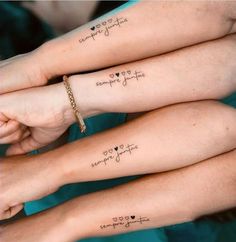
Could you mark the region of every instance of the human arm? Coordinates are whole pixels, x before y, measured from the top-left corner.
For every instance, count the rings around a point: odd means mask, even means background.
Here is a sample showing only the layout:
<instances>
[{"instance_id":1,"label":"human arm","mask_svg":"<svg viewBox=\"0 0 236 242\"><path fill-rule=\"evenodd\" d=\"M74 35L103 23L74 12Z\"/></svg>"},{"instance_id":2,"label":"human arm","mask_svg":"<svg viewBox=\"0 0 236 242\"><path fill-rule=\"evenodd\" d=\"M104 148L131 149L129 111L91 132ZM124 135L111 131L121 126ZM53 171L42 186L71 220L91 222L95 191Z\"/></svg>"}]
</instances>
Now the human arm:
<instances>
[{"instance_id":1,"label":"human arm","mask_svg":"<svg viewBox=\"0 0 236 242\"><path fill-rule=\"evenodd\" d=\"M131 175L146 174L165 171L179 168L193 164L206 159L231 150L235 148L236 130L235 124L236 116L236 111L232 108L217 102L211 101L201 101L203 102L188 103L175 105L151 112L122 126L74 142L40 155L4 158L0 163L1 204L0 202L1 219L14 215L13 211L17 212L21 204L27 201L38 199L52 193L65 184L114 178ZM29 189L29 183L34 189Z\"/></svg>"},{"instance_id":2,"label":"human arm","mask_svg":"<svg viewBox=\"0 0 236 242\"><path fill-rule=\"evenodd\" d=\"M87 237L104 236L129 232L139 230L164 226L191 221L203 215L212 213L234 207L236 204L236 171L235 166L236 152L233 151L191 166L166 173L150 175L126 184L110 189L79 197L54 208L18 221L8 225L0 227L0 240L6 242L18 241L19 242L30 242L37 239L38 242L69 242ZM140 217L147 219L140 224Z\"/></svg>"},{"instance_id":3,"label":"human arm","mask_svg":"<svg viewBox=\"0 0 236 242\"><path fill-rule=\"evenodd\" d=\"M118 66L89 74L77 75L71 76L69 79L75 98L77 104L84 117L109 112L135 112L146 111L175 103L200 100L205 99L218 99L228 95L236 90L236 81L235 77L236 73L236 47L235 34L222 39L200 44L157 57L150 58L140 61ZM0 119L5 126L0 126L0 143L10 143L19 141L18 136L22 140L22 135L29 131L28 138L11 147L8 153L12 155L25 153L44 146L58 138L74 121L74 117L63 83L54 85L30 89L0 96L0 111L4 118ZM16 126L10 134L8 130L15 124L9 123L10 119L31 127L29 130L22 130Z\"/></svg>"},{"instance_id":4,"label":"human arm","mask_svg":"<svg viewBox=\"0 0 236 242\"><path fill-rule=\"evenodd\" d=\"M0 93L46 84L50 78L68 73L72 73L97 69L128 62L156 55L199 43L219 38L231 33L235 33L235 2L209 2L144 2L132 3L130 7L124 8L121 12L117 10L67 34L48 42L31 53L8 60L3 62L0 71ZM120 27L115 25L109 32L109 36L104 35L105 32L103 24L111 26L117 21L117 18L128 19ZM100 24L104 31L100 34L98 34L93 38L89 38L84 42L80 43L80 40L92 35L97 29L93 30L89 29Z\"/></svg>"}]
</instances>

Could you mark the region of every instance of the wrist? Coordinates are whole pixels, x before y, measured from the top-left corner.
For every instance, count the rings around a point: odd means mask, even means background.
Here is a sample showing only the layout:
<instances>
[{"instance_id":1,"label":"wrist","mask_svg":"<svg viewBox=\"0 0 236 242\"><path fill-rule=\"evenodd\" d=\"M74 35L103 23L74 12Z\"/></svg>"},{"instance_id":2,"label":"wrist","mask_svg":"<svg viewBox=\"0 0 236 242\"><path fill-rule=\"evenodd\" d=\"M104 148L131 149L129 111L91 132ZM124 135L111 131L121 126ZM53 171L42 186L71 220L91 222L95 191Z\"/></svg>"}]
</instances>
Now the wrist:
<instances>
[{"instance_id":1,"label":"wrist","mask_svg":"<svg viewBox=\"0 0 236 242\"><path fill-rule=\"evenodd\" d=\"M38 162L44 164L46 164L45 168L46 172L43 173L47 176L50 177L50 180L53 184L54 188L58 189L63 186L69 183L68 181L69 181L68 167L70 164L67 158L70 152L69 150L67 153L67 148L65 153L65 147L67 146L62 146L62 147L51 150L32 157L34 159Z\"/></svg>"},{"instance_id":2,"label":"wrist","mask_svg":"<svg viewBox=\"0 0 236 242\"><path fill-rule=\"evenodd\" d=\"M68 81L72 90L76 104L83 118L85 118L96 115L102 113L102 112L98 107L99 99L100 101L99 95L95 90L93 85L89 79L89 75L75 75L77 76L72 76L68 78ZM70 105L68 94L67 95L67 105L69 102L68 108L72 110L71 103Z\"/></svg>"},{"instance_id":3,"label":"wrist","mask_svg":"<svg viewBox=\"0 0 236 242\"><path fill-rule=\"evenodd\" d=\"M65 203L60 207L59 208L65 219L65 226L66 230L68 233L68 238L72 241L74 241L87 238L92 236L95 229L95 225L91 219L91 208L87 206L87 199L86 201L87 196L81 196L81 197L73 199Z\"/></svg>"},{"instance_id":4,"label":"wrist","mask_svg":"<svg viewBox=\"0 0 236 242\"><path fill-rule=\"evenodd\" d=\"M43 44L37 49L35 51L38 55L42 62L43 63L42 68L49 79L55 78L55 77L70 73L76 70L70 70L70 68L71 62L69 61L70 55L68 55L68 52L71 52L71 47L70 42L69 40L65 41L65 37L64 36L62 37L53 39L48 41ZM77 71L79 71L79 64L78 67Z\"/></svg>"},{"instance_id":5,"label":"wrist","mask_svg":"<svg viewBox=\"0 0 236 242\"><path fill-rule=\"evenodd\" d=\"M83 172L81 173L84 167L83 156L80 157L78 162L78 153L84 154L85 150L84 149L80 147L80 140L79 142L75 142L70 144L67 144L55 149L49 151L45 153L40 154L40 160L45 163L50 163L48 166L49 173L53 173L53 177L54 183L58 188L68 184L81 182L83 181L81 175L85 174Z\"/></svg>"},{"instance_id":6,"label":"wrist","mask_svg":"<svg viewBox=\"0 0 236 242\"><path fill-rule=\"evenodd\" d=\"M49 80L55 77L59 76L58 70L57 72L56 69L58 69L54 67L55 65L58 61L58 55L56 52L56 45L54 42L54 40L49 40L51 41L46 42L40 46L35 50L31 53L38 57L36 59L40 60L41 65L40 66L40 67L45 74L45 75L47 78Z\"/></svg>"},{"instance_id":7,"label":"wrist","mask_svg":"<svg viewBox=\"0 0 236 242\"><path fill-rule=\"evenodd\" d=\"M36 165L34 166L41 175L42 181L41 179L42 188L42 192L41 197L46 196L55 192L62 186L65 185L64 178L64 172L61 168L60 164L58 161L57 157L52 154L51 155L51 151L49 152L41 153L37 155L33 155L28 157L30 160L32 162ZM57 150L56 148L55 151Z\"/></svg>"},{"instance_id":8,"label":"wrist","mask_svg":"<svg viewBox=\"0 0 236 242\"><path fill-rule=\"evenodd\" d=\"M29 53L31 63L33 63L33 64L41 74L41 79L42 79L44 83L41 85L43 85L47 84L49 80L56 76L52 71L51 73L49 66L49 62L53 62L51 57L50 59L47 53L48 52L44 46L44 43L43 45L34 50Z\"/></svg>"},{"instance_id":9,"label":"wrist","mask_svg":"<svg viewBox=\"0 0 236 242\"><path fill-rule=\"evenodd\" d=\"M65 86L63 82L61 82L57 84L56 83L54 93L56 94L57 104L60 108L61 115L63 119L65 124L69 126L68 127L76 121L72 106L71 106L68 94L66 90Z\"/></svg>"},{"instance_id":10,"label":"wrist","mask_svg":"<svg viewBox=\"0 0 236 242\"><path fill-rule=\"evenodd\" d=\"M94 80L94 74L84 74L82 75L73 75L68 78L76 103L81 113L84 118L98 114L103 112L98 105L102 97L99 94L96 89L96 86ZM62 38L58 38L47 42L37 49L35 53L42 64L40 67L45 76L47 80L51 79L57 76L61 76L68 73L69 71L67 67L68 63L64 56L65 56L68 48L68 44ZM75 123L75 117L72 115L73 111L70 103L69 98L63 83L57 84L63 91L63 99L60 100L64 102L62 105L62 111L70 117L71 123ZM92 76L92 80L88 79ZM53 61L51 60L53 56ZM66 93L66 98L64 97Z\"/></svg>"}]
</instances>

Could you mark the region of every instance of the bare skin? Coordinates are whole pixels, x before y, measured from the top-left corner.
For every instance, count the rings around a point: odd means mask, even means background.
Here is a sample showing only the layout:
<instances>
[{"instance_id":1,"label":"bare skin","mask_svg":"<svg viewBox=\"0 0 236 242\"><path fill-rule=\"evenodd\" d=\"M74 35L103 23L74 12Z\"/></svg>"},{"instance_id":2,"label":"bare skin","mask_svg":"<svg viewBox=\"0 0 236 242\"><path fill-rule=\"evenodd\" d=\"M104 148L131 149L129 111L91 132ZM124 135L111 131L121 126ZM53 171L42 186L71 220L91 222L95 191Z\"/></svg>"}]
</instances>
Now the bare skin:
<instances>
[{"instance_id":1,"label":"bare skin","mask_svg":"<svg viewBox=\"0 0 236 242\"><path fill-rule=\"evenodd\" d=\"M107 24L111 16L92 22L89 26L82 30L74 31L60 38L47 43L34 52L2 62L0 70L0 76L2 80L0 88L0 92L3 93L34 86L38 86L46 84L49 79L67 73L72 73L87 70L91 70L133 61L167 52L198 43L223 37L227 35L235 32L235 23L234 19L236 15L234 10L235 2L225 3L212 3L205 2L192 4L186 3L182 3L178 5L174 3L162 3L154 5L151 3L139 3L116 15L124 21L118 31L114 29L109 32L109 36L101 34L95 41L86 37L95 31L90 28L106 20ZM113 176L129 175L129 168L132 168L131 174L144 174L152 172L145 167L141 165L139 170L132 169L135 167L125 167L125 174L118 170L112 169L113 175L107 176L107 172L104 177L100 176L94 172L94 178L77 177L72 174L70 170L61 169L66 172L62 174L55 172L51 184L46 188L44 183L39 181L50 173L50 165L46 169L39 160L37 163L30 158L22 157L22 159L18 158L9 158L13 161L7 160L1 162L2 173L4 178L9 177L9 182L1 183L6 192L2 194L2 218L10 217L19 211L22 207L22 201L19 201L19 195L16 200L9 191L9 186L16 192L25 187L26 190L25 199L36 198L46 195L56 190L61 184L57 182L60 175L65 178L65 183L69 182L68 176L74 182L89 179L105 179ZM235 123L235 113L234 109L220 109L220 115L215 117L214 120L208 119L200 119L200 127L195 132L202 138L194 145L195 140L191 140L193 128L184 130L189 126L185 125L176 127L176 121L178 118L172 119L175 120L174 130L182 127L180 134L183 135L183 129L187 139L181 144L186 146L192 143L194 148L190 149L190 153L182 153L183 149L179 152L178 146L176 146L171 143L166 144L166 148L173 148L173 151L178 150L178 154L184 155L176 158L178 161L183 159L183 163L176 167L176 163L171 158L175 152L164 153L163 157L159 157L161 160L165 158L170 159L169 167L154 167L154 172L180 167L197 162L200 160L209 158L215 155L234 149L235 139L235 134L232 123ZM16 120L9 115L6 110L1 115L1 126L6 128L8 122L12 122L15 124L8 126L7 134L5 133L6 129L2 132L3 138L13 135L13 142L20 141L31 137L28 147L19 151L19 145L16 151L8 151L8 154L18 154L26 152L30 149L36 148L44 145L59 137L68 127L67 120L70 124L72 117L71 113L63 101L62 109L49 109L54 111L45 122L39 119L35 129L25 129L25 125L29 125L25 120L21 113L22 121ZM56 218L59 226L66 225L61 223L59 217L55 215L52 211L56 211L56 209L50 211L43 216L34 217L27 219L22 223L20 222L7 227L1 228L1 235L4 241L8 241L4 238L8 236L9 241L16 238L23 239L19 233L20 230L27 238L27 232L24 233L21 226L25 226L30 230L28 224L31 219L35 219L36 222L32 224L31 230L34 231L35 225L41 234L33 233L29 236L30 241L34 240L49 241L54 241L56 235L49 225L55 223ZM65 241L70 241L75 239L90 236L112 234L110 231L103 233L96 232L96 227L94 227L92 233L83 229L83 234L75 233L70 228L75 225L75 220L71 219L75 213L73 209L72 215L68 216L68 220L74 223L67 222L70 224L65 234L62 229L60 240ZM26 188L29 180L22 180L18 187L13 188L11 181L11 165L14 167L15 173L14 180L17 175L22 178L22 172L31 171L33 167L37 169L37 174L32 174L26 178L38 180L34 185L39 189L35 189L37 194L28 194ZM228 76L229 84L224 90L216 89L208 95L207 93L196 95L196 100L202 99L206 95L208 99L213 96L221 97L230 93L235 90L234 85L235 83L233 79ZM41 111L34 103L30 104L32 93L35 89L20 93L13 94L26 98L25 101L29 101L26 106L21 106L23 111L27 105L31 111L34 104L34 110ZM221 201L222 197L217 197L220 201L215 209L222 209L233 206L236 203L231 196L228 201ZM187 213L185 218L178 219L178 217L173 216L173 223L191 220L193 217L189 218ZM99 113L105 110L93 107L87 114L88 116ZM220 86L222 79L218 78L216 81L214 77L214 81L208 80L211 88L217 84ZM94 222L98 221L107 222L104 220L100 220L99 215L104 214L104 211L98 207L98 217L94 217ZM212 143L208 147L209 141L209 128L215 129L211 133L212 141L216 142L218 145ZM152 116L146 116L146 128L156 120L152 118L149 120L147 119ZM163 126L163 139L168 136L168 126ZM146 144L144 153L140 157L146 159L148 143L144 141L142 144ZM172 103L175 98L179 102L179 96L177 95L172 99L167 99L164 103L168 104ZM51 157L47 154L39 157L45 157L49 165L51 162L51 159L56 153ZM5 102L2 107L3 109L7 107L6 100L15 100L3 95ZM205 213L216 210L202 207L198 212L204 210ZM75 76L70 79L72 85L76 86L75 81L79 76ZM98 198L98 205L103 205L103 201L97 193L95 196ZM235 196L232 190L225 189L226 193ZM150 105L156 104L157 100L151 98ZM25 165L20 168L16 161L21 161ZM86 145L81 145L85 155L87 150ZM53 124L60 119L59 126L49 126ZM223 110L230 110L226 116L222 115ZM153 162L158 157L150 157L149 162ZM58 93L62 93L62 87L57 86ZM235 187L235 183L227 183L227 186L231 185L230 188ZM63 168L63 159L59 159L61 163L58 167ZM181 136L175 136L176 142L181 140ZM136 137L143 141L142 133ZM65 205L63 212L71 210ZM164 15L170 18L163 18L162 22L159 17ZM62 121L60 120L61 110L63 110L63 117ZM159 226L155 221L150 227ZM114 15L111 21L119 21ZM74 150L71 154L72 160L76 153ZM132 133L131 125L126 131ZM32 136L32 130L37 131L35 136ZM61 95L61 99L65 100L66 95ZM72 167L81 170L84 166L78 167ZM16 72L19 74L17 79L14 77ZM53 103L49 103L49 107L54 107ZM208 114L219 108L214 109L207 112ZM196 155L196 146L200 149ZM109 137L109 132L102 135ZM34 144L35 137L40 137ZM89 224L88 217L83 217ZM85 157L84 162L86 168L87 161ZM137 87L137 98L140 91ZM87 207L85 206L81 211L85 211ZM231 62L228 67L227 73L231 66ZM105 107L110 111L111 106ZM57 153L62 157L64 153ZM114 110L120 107L115 105ZM161 143L160 150L164 149ZM83 198L80 199L81 205L83 202ZM87 156L88 160L94 158ZM135 191L140 191L140 187L134 187L139 189ZM121 98L118 93L116 98ZM137 159L137 164L142 161ZM209 205L204 199L204 204ZM183 86L189 90L189 86ZM46 89L40 89L42 93ZM165 100L162 96L159 100ZM225 143L222 147L222 139ZM114 201L114 196L112 199L107 201ZM124 205L127 202L124 197ZM172 222L162 221L168 224ZM176 83L181 80L175 79ZM183 101L190 101L192 97L191 98ZM81 61L77 60L79 55ZM56 59L51 62L52 57ZM119 136L117 141L123 137ZM233 178L235 174L230 173ZM195 210L193 205L191 211ZM41 228L37 222L42 224ZM120 46L125 46L121 50ZM231 51L226 51L227 55ZM73 206L73 201L69 204ZM176 111L179 115L183 114ZM170 137L174 134L169 133ZM151 141L152 136L148 137ZM155 152L156 147L152 148ZM145 210L149 207L144 206ZM136 16L142 16L141 19ZM150 39L153 40L150 45ZM14 110L14 104L11 109ZM189 120L186 117L184 121ZM133 126L143 128L142 126ZM97 148L103 148L101 145ZM206 73L210 70L207 68ZM46 96L49 95L47 90ZM121 229L118 233L123 232ZM196 94L195 90L191 90ZM207 126L213 124L215 126ZM99 155L103 151L99 151ZM85 204L90 200L86 200ZM222 68L222 65L217 66ZM167 85L165 90L168 90ZM38 90L34 93L39 93ZM160 106L165 105L160 103ZM24 71L28 69L31 71ZM172 123L166 122L170 125ZM124 138L126 137L124 131ZM211 198L216 200L215 197ZM12 238L8 235L11 234ZM141 32L139 26L141 26ZM153 31L147 31L151 29ZM222 71L222 77L224 76ZM60 117L57 119L54 117ZM15 132L18 132L16 136ZM66 182L66 176L68 180ZM177 189L174 189L175 193ZM77 216L75 216L77 222ZM134 229L140 229L139 227ZM41 236L45 236L43 239ZM200 63L203 64L202 60ZM145 119L140 119L141 121ZM117 132L113 130L112 132ZM1 180L6 181L6 179ZM46 102L47 98L44 101Z\"/></svg>"},{"instance_id":2,"label":"bare skin","mask_svg":"<svg viewBox=\"0 0 236 242\"><path fill-rule=\"evenodd\" d=\"M17 213L22 207L22 203L43 197L55 191L61 186L72 183L107 179L140 174L146 174L165 171L184 167L231 150L236 149L236 113L235 109L214 101L202 101L175 105L151 112L122 126L77 141L46 153L32 156L10 157L1 161L0 166L0 201L0 218L2 219L10 217ZM29 188L34 186L34 190Z\"/></svg>"},{"instance_id":3,"label":"bare skin","mask_svg":"<svg viewBox=\"0 0 236 242\"><path fill-rule=\"evenodd\" d=\"M228 95L236 90L236 44L235 35L231 35L222 39L204 43L163 55L123 65L88 74L78 75L73 75L69 79L76 101L84 117L107 112L126 112L131 113L145 111L176 103L208 99L218 99ZM42 87L28 89L0 96L0 143L15 143L8 150L8 155L12 155L23 154L46 145L60 137L75 120L64 85L60 82L59 84Z\"/></svg>"},{"instance_id":4,"label":"bare skin","mask_svg":"<svg viewBox=\"0 0 236 242\"><path fill-rule=\"evenodd\" d=\"M192 166L165 173L146 176L133 182L107 190L94 193L77 198L57 207L10 224L5 226L0 226L0 241L9 242L17 241L20 242L70 242L83 238L112 235L122 233L138 230L164 226L193 220L205 214L209 214L236 206L236 171L235 167L236 151L227 153ZM140 217L145 218L147 221L131 223L127 226L127 221L140 221ZM123 222L114 227L109 224L118 223L114 221Z\"/></svg>"},{"instance_id":5,"label":"bare skin","mask_svg":"<svg viewBox=\"0 0 236 242\"><path fill-rule=\"evenodd\" d=\"M9 59L1 63L0 74L1 81L0 86L0 93L4 93L17 90L46 84L48 80L55 76L59 76L64 74L92 70L134 61L168 52L188 46L207 41L223 37L236 31L235 23L236 13L235 8L236 2L163 2L138 2L120 11L116 11L91 22L86 25L47 43L31 53ZM104 33L98 34L95 41L90 38L85 42L81 43L79 41L89 35L93 34L99 29L93 30L89 29L102 23L105 21L107 26L116 23L117 18L128 19L121 27L116 26L110 30L109 36L105 36ZM112 18L112 23L107 22Z\"/></svg>"}]
</instances>

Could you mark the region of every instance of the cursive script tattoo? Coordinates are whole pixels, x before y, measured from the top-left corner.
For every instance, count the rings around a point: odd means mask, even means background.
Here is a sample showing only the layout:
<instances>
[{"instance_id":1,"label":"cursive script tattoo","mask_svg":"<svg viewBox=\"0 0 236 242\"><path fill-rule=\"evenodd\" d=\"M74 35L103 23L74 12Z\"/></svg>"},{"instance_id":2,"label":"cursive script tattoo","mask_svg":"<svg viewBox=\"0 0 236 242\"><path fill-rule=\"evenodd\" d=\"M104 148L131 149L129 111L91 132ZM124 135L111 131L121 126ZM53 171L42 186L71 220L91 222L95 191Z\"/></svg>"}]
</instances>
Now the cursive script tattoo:
<instances>
[{"instance_id":1,"label":"cursive script tattoo","mask_svg":"<svg viewBox=\"0 0 236 242\"><path fill-rule=\"evenodd\" d=\"M134 144L128 144L126 145L122 144L118 146L116 146L114 147L104 151L102 154L103 158L99 160L92 163L91 164L92 167L95 167L101 165L106 165L111 162L119 163L121 160L123 156L128 154L131 155L134 151L134 150L138 149L138 146Z\"/></svg>"},{"instance_id":2,"label":"cursive script tattoo","mask_svg":"<svg viewBox=\"0 0 236 242\"><path fill-rule=\"evenodd\" d=\"M113 87L114 84L119 84L125 87L129 84L127 83L134 80L137 81L141 80L140 79L145 77L145 74L141 71L136 71L136 70L132 72L133 71L127 70L129 71L125 71L113 73L109 75L108 80L104 81L102 81L96 82L96 86L101 86L108 85L111 87Z\"/></svg>"},{"instance_id":3,"label":"cursive script tattoo","mask_svg":"<svg viewBox=\"0 0 236 242\"><path fill-rule=\"evenodd\" d=\"M137 216L133 215L129 216L124 216L116 217L112 218L112 222L111 222L107 224L100 225L100 229L106 229L111 228L115 229L119 227L128 228L132 226L132 225L139 224L143 225L142 224L150 221L150 219L146 217L141 217L140 215L137 219Z\"/></svg>"},{"instance_id":4,"label":"cursive script tattoo","mask_svg":"<svg viewBox=\"0 0 236 242\"><path fill-rule=\"evenodd\" d=\"M119 17L115 17L117 18L111 18L107 20L102 21L102 22L95 25L90 28L90 30L91 32L87 35L86 36L79 39L79 43L83 43L89 40L91 40L95 41L97 38L98 37L102 35L106 37L110 36L111 31L117 28L120 28L124 23L128 22L127 18Z\"/></svg>"}]
</instances>

